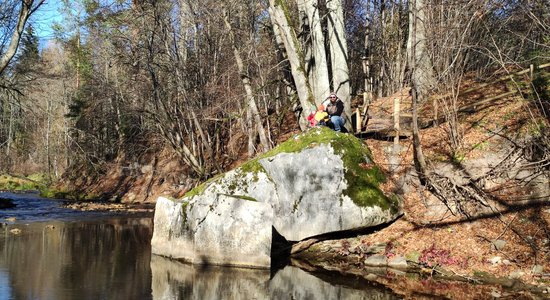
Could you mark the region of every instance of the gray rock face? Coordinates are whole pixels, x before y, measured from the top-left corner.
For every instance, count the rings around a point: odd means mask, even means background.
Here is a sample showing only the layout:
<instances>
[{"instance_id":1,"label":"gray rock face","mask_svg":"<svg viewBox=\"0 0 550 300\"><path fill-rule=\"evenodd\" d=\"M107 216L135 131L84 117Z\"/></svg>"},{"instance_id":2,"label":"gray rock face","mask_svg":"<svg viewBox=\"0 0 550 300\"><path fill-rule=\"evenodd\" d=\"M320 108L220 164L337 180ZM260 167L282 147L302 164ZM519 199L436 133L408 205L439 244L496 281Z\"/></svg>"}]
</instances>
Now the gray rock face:
<instances>
[{"instance_id":1,"label":"gray rock face","mask_svg":"<svg viewBox=\"0 0 550 300\"><path fill-rule=\"evenodd\" d=\"M387 266L388 264L387 257L384 255L374 254L376 255L369 256L364 262L366 266L379 267Z\"/></svg>"},{"instance_id":2,"label":"gray rock face","mask_svg":"<svg viewBox=\"0 0 550 300\"><path fill-rule=\"evenodd\" d=\"M274 157L259 160L279 192L283 190L269 203L273 206L275 217L274 226L278 232L288 240L297 241L310 237L330 232L353 229L381 224L393 219L392 214L376 206L372 207L361 207L355 204L343 191L348 187L344 175L345 168L341 157L336 155L331 147L327 145L320 146L297 153L282 153Z\"/></svg>"},{"instance_id":3,"label":"gray rock face","mask_svg":"<svg viewBox=\"0 0 550 300\"><path fill-rule=\"evenodd\" d=\"M221 299L269 299L269 292L267 287L270 277L270 272L266 270L243 268L229 268L211 267L203 268L202 266L198 267L188 264L184 264L153 255L151 259L152 283L152 299L159 300L186 299L216 300Z\"/></svg>"},{"instance_id":4,"label":"gray rock face","mask_svg":"<svg viewBox=\"0 0 550 300\"><path fill-rule=\"evenodd\" d=\"M496 240L492 241L491 248L491 250L499 251L503 249L505 247L506 243L506 241L502 240L498 239L500 240Z\"/></svg>"},{"instance_id":5,"label":"gray rock face","mask_svg":"<svg viewBox=\"0 0 550 300\"><path fill-rule=\"evenodd\" d=\"M288 240L298 241L314 236L332 232L370 227L391 221L401 214L399 199L386 197L378 188L379 172L373 164L366 146L352 136L336 133L328 129L313 129L289 141L258 159L249 162L197 188L180 200L158 199L155 211L155 225L152 242L152 253L197 263L262 267L269 267L273 228Z\"/></svg>"},{"instance_id":6,"label":"gray rock face","mask_svg":"<svg viewBox=\"0 0 550 300\"><path fill-rule=\"evenodd\" d=\"M209 198L201 198L189 203L180 203L164 198L159 198L156 206L154 222L155 228L152 240L152 253L199 264L233 265L240 266L263 267L270 265L270 257L273 213L269 204L237 199L228 196L220 195L209 201L201 201Z\"/></svg>"},{"instance_id":7,"label":"gray rock face","mask_svg":"<svg viewBox=\"0 0 550 300\"><path fill-rule=\"evenodd\" d=\"M388 261L388 266L391 268L393 268L401 270L405 270L409 267L405 258L401 256L397 256L389 260Z\"/></svg>"}]
</instances>

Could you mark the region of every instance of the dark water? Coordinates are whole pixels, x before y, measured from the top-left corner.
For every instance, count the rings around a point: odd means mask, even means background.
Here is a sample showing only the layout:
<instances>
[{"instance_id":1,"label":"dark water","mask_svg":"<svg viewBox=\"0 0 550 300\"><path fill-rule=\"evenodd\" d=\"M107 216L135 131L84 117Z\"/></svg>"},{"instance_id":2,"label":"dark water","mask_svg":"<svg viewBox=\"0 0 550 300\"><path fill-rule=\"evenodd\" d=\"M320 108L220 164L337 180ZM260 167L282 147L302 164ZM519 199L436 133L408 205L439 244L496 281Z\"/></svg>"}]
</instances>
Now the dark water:
<instances>
[{"instance_id":1,"label":"dark water","mask_svg":"<svg viewBox=\"0 0 550 300\"><path fill-rule=\"evenodd\" d=\"M37 193L20 193L0 192L0 198L6 198L11 199L16 206L14 208L6 209L0 209L0 222L12 217L16 218L18 222L27 221L63 220L65 221L105 217L110 216L102 212L87 211L89 212L76 211L62 206L64 200L49 199L40 197Z\"/></svg>"},{"instance_id":2,"label":"dark water","mask_svg":"<svg viewBox=\"0 0 550 300\"><path fill-rule=\"evenodd\" d=\"M151 255L150 242L153 226L151 217L124 216L101 213L77 213L60 208L60 202L34 198L28 195L19 195L20 201L28 202L12 210L2 211L2 219L14 216L18 218L15 222L4 222L0 230L0 299L297 299L397 299L396 295L382 287L365 285L341 284L330 283L298 268L288 266L272 274L267 270L193 266L176 262L160 257Z\"/></svg>"}]
</instances>

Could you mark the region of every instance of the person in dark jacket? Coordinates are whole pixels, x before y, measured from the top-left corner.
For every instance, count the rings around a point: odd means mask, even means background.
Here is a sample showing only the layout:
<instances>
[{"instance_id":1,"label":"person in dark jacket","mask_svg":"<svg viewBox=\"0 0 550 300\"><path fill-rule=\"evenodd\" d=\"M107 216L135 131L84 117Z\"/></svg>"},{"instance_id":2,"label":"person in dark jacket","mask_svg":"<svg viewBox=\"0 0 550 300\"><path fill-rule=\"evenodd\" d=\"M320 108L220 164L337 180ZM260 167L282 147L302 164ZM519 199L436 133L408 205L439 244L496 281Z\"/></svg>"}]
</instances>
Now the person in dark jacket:
<instances>
[{"instance_id":1,"label":"person in dark jacket","mask_svg":"<svg viewBox=\"0 0 550 300\"><path fill-rule=\"evenodd\" d=\"M325 111L329 114L330 120L334 127L334 130L338 132L342 131L345 123L344 112L344 103L337 96L335 92L331 92L328 101L324 102L325 107Z\"/></svg>"}]
</instances>

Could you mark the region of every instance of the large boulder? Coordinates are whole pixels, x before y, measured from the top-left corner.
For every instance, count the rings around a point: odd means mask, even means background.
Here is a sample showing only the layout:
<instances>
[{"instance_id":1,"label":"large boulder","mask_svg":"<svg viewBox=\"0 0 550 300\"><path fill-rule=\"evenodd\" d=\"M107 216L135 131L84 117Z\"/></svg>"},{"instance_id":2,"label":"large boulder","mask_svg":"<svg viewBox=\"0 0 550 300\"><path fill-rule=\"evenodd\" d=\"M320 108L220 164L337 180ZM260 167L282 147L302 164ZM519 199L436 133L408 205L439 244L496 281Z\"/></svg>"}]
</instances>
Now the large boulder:
<instances>
[{"instance_id":1,"label":"large boulder","mask_svg":"<svg viewBox=\"0 0 550 300\"><path fill-rule=\"evenodd\" d=\"M295 136L271 151L246 163L240 167L212 179L191 191L182 199L159 198L156 205L152 243L152 253L195 263L203 263L260 267L269 267L273 230L289 241L299 241L310 237L338 231L360 229L392 221L401 214L400 200L394 195L385 195L379 188L379 183L386 179L372 160L368 148L360 140L349 134L338 133L326 128L315 128Z\"/></svg>"}]
</instances>

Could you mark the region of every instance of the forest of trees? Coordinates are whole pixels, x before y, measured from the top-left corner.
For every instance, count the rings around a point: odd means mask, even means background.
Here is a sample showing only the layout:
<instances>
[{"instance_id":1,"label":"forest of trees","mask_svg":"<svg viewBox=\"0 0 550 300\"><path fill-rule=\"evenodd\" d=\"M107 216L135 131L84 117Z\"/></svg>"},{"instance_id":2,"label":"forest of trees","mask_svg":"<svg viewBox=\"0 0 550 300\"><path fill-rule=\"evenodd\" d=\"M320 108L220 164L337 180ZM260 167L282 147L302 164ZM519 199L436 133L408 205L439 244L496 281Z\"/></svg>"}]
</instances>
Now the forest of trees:
<instances>
[{"instance_id":1,"label":"forest of trees","mask_svg":"<svg viewBox=\"0 0 550 300\"><path fill-rule=\"evenodd\" d=\"M465 76L482 81L514 72L521 68L550 61L550 5L544 0L278 0L64 0L61 11L64 22L54 25L56 38L40 46L35 27L43 1L21 0L0 0L0 154L0 171L22 173L45 172L53 181L68 171L80 174L101 174L115 162L136 160L169 149L187 167L189 177L204 179L225 170L241 153L252 157L273 147L283 132L305 127L305 114L335 89L350 113L352 103L364 104L375 98L389 95L412 86L417 103L426 103L431 93L450 95L440 100L450 125L449 138L457 148L460 144L460 132L453 130L453 120L456 116L456 95ZM539 99L541 110L548 117L549 99ZM12 48L15 36L20 47ZM23 32L20 21L27 21Z\"/></svg>"}]
</instances>

